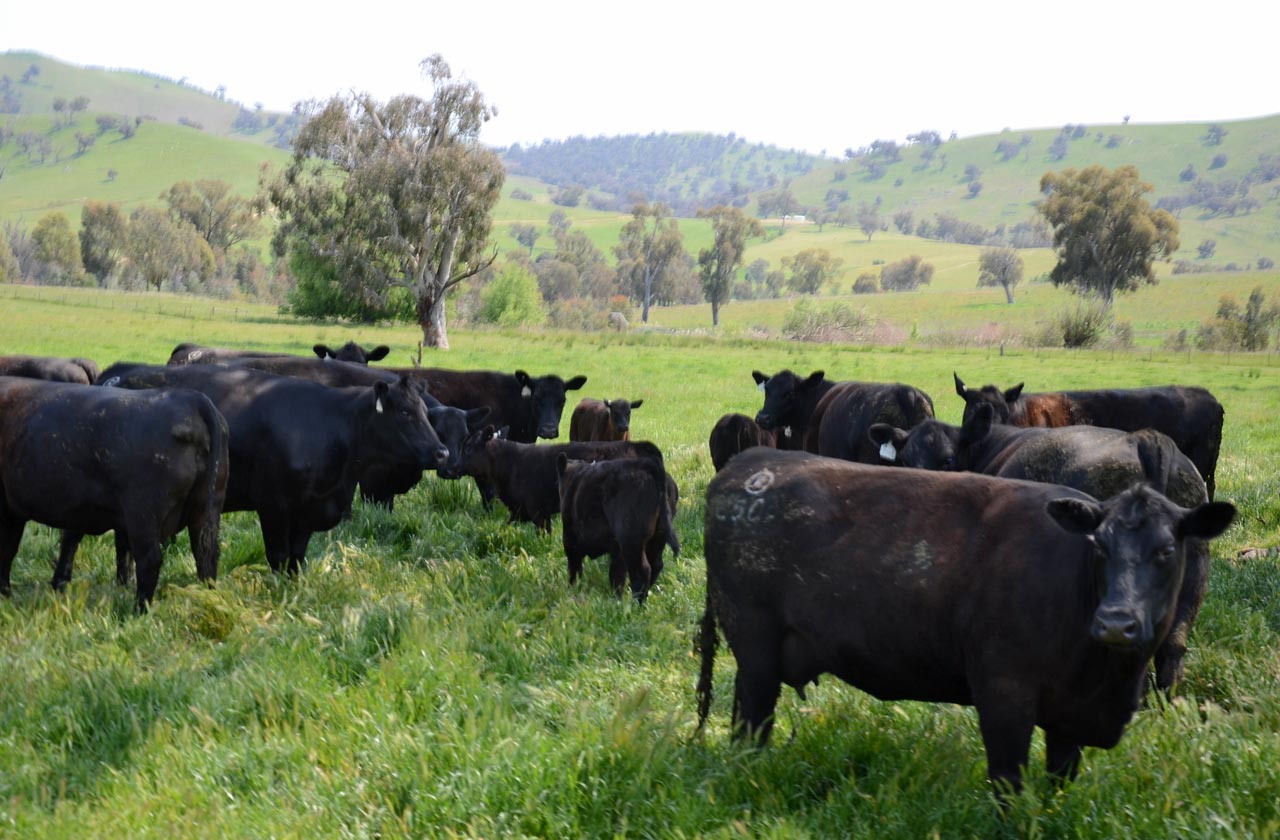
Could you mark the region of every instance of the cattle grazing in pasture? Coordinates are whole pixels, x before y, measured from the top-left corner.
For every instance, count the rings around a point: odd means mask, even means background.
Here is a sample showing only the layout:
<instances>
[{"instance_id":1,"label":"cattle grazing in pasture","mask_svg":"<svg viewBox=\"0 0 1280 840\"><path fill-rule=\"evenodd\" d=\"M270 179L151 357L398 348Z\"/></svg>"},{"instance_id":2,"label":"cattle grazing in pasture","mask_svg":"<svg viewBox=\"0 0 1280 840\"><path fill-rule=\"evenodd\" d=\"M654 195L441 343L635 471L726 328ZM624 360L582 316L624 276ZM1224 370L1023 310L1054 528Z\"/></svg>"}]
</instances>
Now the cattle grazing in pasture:
<instances>
[{"instance_id":1,"label":"cattle grazing in pasture","mask_svg":"<svg viewBox=\"0 0 1280 840\"><path fill-rule=\"evenodd\" d=\"M0 356L0 376L13 376L79 384L92 384L99 372L98 365L90 359L19 355Z\"/></svg>"},{"instance_id":2,"label":"cattle grazing in pasture","mask_svg":"<svg viewBox=\"0 0 1280 840\"><path fill-rule=\"evenodd\" d=\"M670 546L674 555L679 556L680 546L672 521L673 508L668 499L668 477L659 457L642 457L590 462L574 460L564 451L556 459L563 530L563 545L567 560L570 584L574 584L582 573L584 558L610 554L609 581L619 597L628 579L633 597L642 603L663 569L663 546Z\"/></svg>"},{"instance_id":3,"label":"cattle grazing in pasture","mask_svg":"<svg viewBox=\"0 0 1280 840\"><path fill-rule=\"evenodd\" d=\"M765 403L755 419L760 428L774 432L777 449L800 449L825 456L874 464L881 463L878 453L867 438L867 431L873 423L884 422L908 428L934 415L932 399L921 390L905 384L826 380L823 371L815 371L803 380L788 369L771 376L753 370L753 377L765 395Z\"/></svg>"},{"instance_id":4,"label":"cattle grazing in pasture","mask_svg":"<svg viewBox=\"0 0 1280 840\"><path fill-rule=\"evenodd\" d=\"M509 509L509 522L531 522L544 531L550 531L552 518L560 512L560 499L557 484L556 457L563 452L572 460L593 461L620 458L648 457L663 465L662 453L658 447L647 441L575 442L559 444L526 444L508 440L490 424L468 437L463 454L463 473L492 484L499 500ZM669 499L673 508L679 496L674 481L668 481Z\"/></svg>"},{"instance_id":5,"label":"cattle grazing in pasture","mask_svg":"<svg viewBox=\"0 0 1280 840\"><path fill-rule=\"evenodd\" d=\"M278 352L241 350L237 349L204 346L192 343L183 343L176 346L167 362L168 365L203 364L226 364L252 359L266 359L279 357L306 358ZM354 342L349 341L341 347L335 350L323 344L314 344L313 351L320 360L330 359L364 366L373 361L379 361L389 354L391 348L382 344L370 350Z\"/></svg>"},{"instance_id":6,"label":"cattle grazing in pasture","mask_svg":"<svg viewBox=\"0 0 1280 840\"><path fill-rule=\"evenodd\" d=\"M731 457L746 449L756 446L775 447L774 433L760 428L752 418L739 413L731 413L722 416L716 423L711 432L708 443L712 461L716 472L720 471Z\"/></svg>"},{"instance_id":7,"label":"cattle grazing in pasture","mask_svg":"<svg viewBox=\"0 0 1280 840\"><path fill-rule=\"evenodd\" d=\"M569 441L624 441L630 439L630 421L631 411L643 405L643 400L630 401L622 398L601 400L590 398L583 398L574 409L571 415Z\"/></svg>"},{"instance_id":8,"label":"cattle grazing in pasture","mask_svg":"<svg viewBox=\"0 0 1280 840\"><path fill-rule=\"evenodd\" d=\"M84 535L116 530L119 545L129 545L136 558L136 601L139 611L145 610L154 594L163 557L162 545L185 527L188 531L199 579L216 580L219 551L219 521L228 485L229 436L227 423L206 396L188 389L135 393L0 376L0 591L9 594L11 565L27 522L32 520L64 531L52 583L57 589L70 580L75 552ZM118 558L117 577L125 584L126 568Z\"/></svg>"},{"instance_id":9,"label":"cattle grazing in pasture","mask_svg":"<svg viewBox=\"0 0 1280 840\"><path fill-rule=\"evenodd\" d=\"M449 456L431 426L418 387L405 379L347 388L335 388L295 378L274 375L243 366L203 365L171 367L119 364L103 371L99 384L131 389L185 387L206 393L226 418L230 431L230 470L225 511L252 510L259 514L267 560L274 571L297 572L303 564L310 535L333 528L349 513L356 486L367 471L393 466L404 466L420 470L435 468Z\"/></svg>"},{"instance_id":10,"label":"cattle grazing in pasture","mask_svg":"<svg viewBox=\"0 0 1280 840\"><path fill-rule=\"evenodd\" d=\"M737 456L709 482L705 519L707 602L699 633L701 667L697 690L700 727L710 710L718 623L737 662L733 709L734 735L767 741L782 683L799 692L826 672L881 699L946 702L976 707L991 779L999 793L1019 789L1035 726L1044 729L1047 769L1062 779L1075 775L1083 746L1110 748L1118 742L1141 700L1151 655L1170 631L1190 540L1210 540L1230 525L1236 510L1229 502L1207 502L1187 510L1142 484L1102 502L1070 488L970 474L888 469L756 447Z\"/></svg>"},{"instance_id":11,"label":"cattle grazing in pasture","mask_svg":"<svg viewBox=\"0 0 1280 840\"><path fill-rule=\"evenodd\" d=\"M1209 499L1214 499L1216 486L1216 465L1221 448L1224 408L1208 390L1200 387L1171 385L1141 388L1024 393L1022 383L1003 390L994 385L986 385L978 389L970 388L953 372L957 394L966 402L962 422L968 420L979 404L992 404L996 422L1021 427L1058 427L1072 425L1090 425L1132 431L1150 427L1167 435L1195 465L1205 482Z\"/></svg>"},{"instance_id":12,"label":"cattle grazing in pasture","mask_svg":"<svg viewBox=\"0 0 1280 840\"><path fill-rule=\"evenodd\" d=\"M418 378L426 378L431 392L442 404L468 410L485 407L490 410L487 422L498 428L507 428L506 440L531 444L539 438L552 439L558 437L567 391L578 390L586 384L586 377L578 375L566 380L553 374L534 377L520 369L511 374L484 370L454 370L439 368L399 368L394 370ZM486 479L472 473L486 510L490 508L497 491Z\"/></svg>"},{"instance_id":13,"label":"cattle grazing in pasture","mask_svg":"<svg viewBox=\"0 0 1280 840\"><path fill-rule=\"evenodd\" d=\"M1083 426L1018 428L994 423L991 405L978 406L965 425L958 427L935 420L927 421L908 431L877 423L868 436L882 447L885 460L920 469L971 471L999 477L1034 481L1070 487L1105 501L1137 483L1147 483L1179 505L1190 508L1208 501L1205 485L1193 463L1166 436L1149 428L1132 433L1106 427ZM1208 544L1197 540L1188 540L1186 567L1174 621L1168 637L1155 654L1156 683L1163 690L1172 690L1181 680L1188 636L1206 596L1210 561Z\"/></svg>"}]
</instances>

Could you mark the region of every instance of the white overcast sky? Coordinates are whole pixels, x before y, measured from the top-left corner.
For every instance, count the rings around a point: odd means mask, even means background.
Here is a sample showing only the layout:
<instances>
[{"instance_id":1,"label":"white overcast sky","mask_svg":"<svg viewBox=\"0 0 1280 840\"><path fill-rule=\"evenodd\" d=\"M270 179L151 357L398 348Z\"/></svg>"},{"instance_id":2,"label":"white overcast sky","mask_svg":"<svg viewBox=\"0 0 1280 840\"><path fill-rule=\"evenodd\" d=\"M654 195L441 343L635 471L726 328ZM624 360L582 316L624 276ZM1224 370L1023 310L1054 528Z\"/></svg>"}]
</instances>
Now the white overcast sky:
<instances>
[{"instance_id":1,"label":"white overcast sky","mask_svg":"<svg viewBox=\"0 0 1280 840\"><path fill-rule=\"evenodd\" d=\"M210 91L224 85L228 98L284 111L300 100L360 89L383 99L399 93L430 94L417 64L430 53L441 53L457 75L474 80L500 114L485 127L481 140L496 146L570 137L680 131L734 132L750 141L831 154L927 129L964 136L1072 124L1145 123L1231 120L1280 113L1280 64L1272 44L1280 25L1280 4L1273 0L1219 0L1212 2L1125 0L839 0L584 2L477 0L438 2L225 0L217 3L185 3L172 0L65 0L54 5L5 0L0 15L0 50L31 49L73 64L139 70L189 82Z\"/></svg>"}]
</instances>

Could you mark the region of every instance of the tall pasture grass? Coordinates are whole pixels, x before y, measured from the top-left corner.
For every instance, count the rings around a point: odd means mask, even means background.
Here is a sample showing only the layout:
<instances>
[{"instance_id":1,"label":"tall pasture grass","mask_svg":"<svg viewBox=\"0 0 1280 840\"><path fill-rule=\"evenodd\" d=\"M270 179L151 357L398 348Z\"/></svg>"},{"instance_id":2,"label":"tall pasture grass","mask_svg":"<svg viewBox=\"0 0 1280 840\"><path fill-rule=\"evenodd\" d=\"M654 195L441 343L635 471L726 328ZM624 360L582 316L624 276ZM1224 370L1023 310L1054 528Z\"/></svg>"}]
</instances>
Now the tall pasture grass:
<instances>
[{"instance_id":1,"label":"tall pasture grass","mask_svg":"<svg viewBox=\"0 0 1280 840\"><path fill-rule=\"evenodd\" d=\"M135 617L130 593L115 584L111 537L86 538L67 592L48 590L57 533L31 524L14 567L14 593L0 611L0 835L18 837L152 836L691 837L1262 837L1280 834L1280 607L1276 606L1280 467L1280 369L1260 358L1187 355L813 346L734 338L454 331L454 351L424 356L424 364L589 376L579 396L645 398L633 417L633 435L659 443L682 493L675 524L684 545L643 607L612 597L604 561L589 561L582 584L569 588L558 523L549 536L483 508L471 483L427 479L388 511L357 504L350 520L311 541L308 566L296 580L275 576L266 567L256 516L224 515L219 580L212 589L198 583L185 535L168 548L153 610ZM1186 684L1171 704L1152 697L1113 751L1086 750L1081 776L1060 790L1043 774L1043 741L1036 737L1025 791L1001 818L989 792L980 737L972 710L947 705L878 701L828 677L803 700L785 690L771 747L749 750L728 738L734 659L722 646L709 728L695 736L693 631L704 604L703 499L712 470L705 440L715 419L730 410L753 414L761 402L749 372L785 368L839 378L910 382L929 392L942 419L959 421L952 370L972 384L1026 382L1029 389L1181 383L1206 385L1228 412L1218 494L1241 505L1240 522L1214 544L1209 596L1191 641ZM272 317L252 319L99 308L88 298L80 305L26 299L0 335L0 351L92 356L104 367L119 357L161 363L181 340L306 351L314 341L379 340L407 356L414 330L309 325ZM1264 549L1254 560L1236 558L1246 548Z\"/></svg>"}]
</instances>

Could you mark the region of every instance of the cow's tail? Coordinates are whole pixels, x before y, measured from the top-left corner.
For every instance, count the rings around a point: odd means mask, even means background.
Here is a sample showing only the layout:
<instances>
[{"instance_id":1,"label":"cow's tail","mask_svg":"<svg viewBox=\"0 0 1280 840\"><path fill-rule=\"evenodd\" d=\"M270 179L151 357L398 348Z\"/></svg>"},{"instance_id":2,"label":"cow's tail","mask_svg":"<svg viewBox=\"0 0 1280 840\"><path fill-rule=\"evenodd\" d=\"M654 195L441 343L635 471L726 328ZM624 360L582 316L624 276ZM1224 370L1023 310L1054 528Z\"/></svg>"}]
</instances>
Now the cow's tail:
<instances>
[{"instance_id":1,"label":"cow's tail","mask_svg":"<svg viewBox=\"0 0 1280 840\"><path fill-rule=\"evenodd\" d=\"M1134 433L1138 458L1145 481L1162 494L1167 495L1171 476L1178 452L1171 439L1160 433L1150 429L1144 429Z\"/></svg>"},{"instance_id":2,"label":"cow's tail","mask_svg":"<svg viewBox=\"0 0 1280 840\"><path fill-rule=\"evenodd\" d=\"M719 642L711 591L708 585L706 597L706 606L695 637L695 653L699 654L701 663L699 677L696 688L698 719L696 734L702 734L712 704L714 662Z\"/></svg>"},{"instance_id":3,"label":"cow's tail","mask_svg":"<svg viewBox=\"0 0 1280 840\"><path fill-rule=\"evenodd\" d=\"M218 493L219 475L230 466L221 462L224 457L229 458L229 433L226 420L206 395L202 394L198 402L200 414L209 432L210 450L206 465L206 486L202 501L203 509L199 527L191 536L199 580L210 582L216 580L220 551L219 538L222 507L222 494Z\"/></svg>"}]
</instances>

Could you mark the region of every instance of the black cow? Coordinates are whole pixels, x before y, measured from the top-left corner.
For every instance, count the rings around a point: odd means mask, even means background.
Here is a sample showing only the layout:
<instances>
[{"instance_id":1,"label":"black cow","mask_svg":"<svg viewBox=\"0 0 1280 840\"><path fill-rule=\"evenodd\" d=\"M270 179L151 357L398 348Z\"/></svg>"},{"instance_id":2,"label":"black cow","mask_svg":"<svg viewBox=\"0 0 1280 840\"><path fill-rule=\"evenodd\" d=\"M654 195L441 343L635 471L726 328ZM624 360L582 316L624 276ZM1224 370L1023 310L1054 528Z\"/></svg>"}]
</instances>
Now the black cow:
<instances>
[{"instance_id":1,"label":"black cow","mask_svg":"<svg viewBox=\"0 0 1280 840\"><path fill-rule=\"evenodd\" d=\"M28 519L64 530L52 584L59 588L71 579L74 554L83 536L114 529L133 548L137 561L136 604L144 611L154 594L163 557L162 544L187 527L199 578L211 582L217 577L219 522L228 485L228 425L206 396L179 388L161 393L134 393L0 376L0 591L9 594L11 565Z\"/></svg>"},{"instance_id":2,"label":"black cow","mask_svg":"<svg viewBox=\"0 0 1280 840\"><path fill-rule=\"evenodd\" d=\"M560 509L563 525L563 545L567 560L570 584L575 583L582 572L584 557L596 558L606 553L610 555L610 582L619 597L628 578L633 598L642 603L662 570L664 545L670 545L674 556L679 556L680 546L672 521L673 505L668 498L669 477L663 468L660 456L590 462L573 460L564 451L557 455Z\"/></svg>"},{"instance_id":3,"label":"black cow","mask_svg":"<svg viewBox=\"0 0 1280 840\"><path fill-rule=\"evenodd\" d=\"M882 422L908 427L935 415L931 398L919 389L903 384L826 380L823 371L816 371L804 380L787 369L770 376L753 370L753 377L765 395L765 402L755 421L762 429L774 431L778 449L799 449L831 457L876 464L881 463L878 453L866 438L871 424Z\"/></svg>"},{"instance_id":4,"label":"black cow","mask_svg":"<svg viewBox=\"0 0 1280 840\"><path fill-rule=\"evenodd\" d=\"M757 423L748 416L738 413L731 413L722 416L716 423L711 431L708 443L712 461L716 471L721 470L731 457L746 449L756 446L775 447L774 433L760 428Z\"/></svg>"},{"instance_id":5,"label":"black cow","mask_svg":"<svg viewBox=\"0 0 1280 840\"><path fill-rule=\"evenodd\" d=\"M881 424L872 427L869 437L888 449L881 454L888 461L926 470L965 470L1003 478L1020 479L1067 486L1104 500L1118 495L1136 483L1146 482L1180 506L1191 508L1208 501L1205 485L1194 465L1167 436L1150 429L1133 432L1094 426L1071 426L1056 428L1019 428L993 423L993 407L981 404L961 428L931 419L907 432ZM1174 621L1168 637L1155 653L1157 687L1171 691L1181 679L1188 637L1206 595L1210 561L1208 545L1204 541L1190 540L1187 547L1187 563Z\"/></svg>"},{"instance_id":6,"label":"black cow","mask_svg":"<svg viewBox=\"0 0 1280 840\"><path fill-rule=\"evenodd\" d=\"M0 375L39 379L50 381L83 384L91 384L100 372L95 361L83 358L71 358L19 355L0 356Z\"/></svg>"},{"instance_id":7,"label":"black cow","mask_svg":"<svg viewBox=\"0 0 1280 840\"><path fill-rule=\"evenodd\" d=\"M538 438L555 439L558 435L567 391L580 389L586 382L586 376L576 376L566 381L557 375L531 376L521 369L512 374L484 370L464 371L436 368L397 368L398 372L427 380L432 394L444 404L464 409L489 408L488 422L496 428L507 428L506 436L510 441L533 444ZM487 480L473 474L485 509L490 509L497 490Z\"/></svg>"},{"instance_id":8,"label":"black cow","mask_svg":"<svg viewBox=\"0 0 1280 840\"><path fill-rule=\"evenodd\" d=\"M463 472L494 487L497 497L509 510L509 522L532 522L543 531L550 531L552 518L561 511L557 483L556 457L563 452L572 460L594 461L618 458L649 457L663 465L662 452L652 443L643 441L575 442L560 444L526 444L508 440L490 424L468 437L463 453ZM673 493L669 495L673 508L678 495ZM668 489L674 488L674 482L669 482Z\"/></svg>"},{"instance_id":9,"label":"black cow","mask_svg":"<svg viewBox=\"0 0 1280 840\"><path fill-rule=\"evenodd\" d=\"M599 400L592 398L583 398L572 412L569 437L570 441L621 441L630 439L630 421L631 411L642 406L643 400L630 401L620 398L609 400Z\"/></svg>"},{"instance_id":10,"label":"black cow","mask_svg":"<svg viewBox=\"0 0 1280 840\"><path fill-rule=\"evenodd\" d=\"M1172 385L1142 388L1023 393L1023 384L1002 390L992 384L972 390L953 372L957 394L966 401L963 420L967 421L979 404L992 404L997 422L1020 427L1057 427L1086 424L1130 431L1151 428L1166 434L1195 465L1205 482L1209 499L1215 498L1216 466L1221 446L1224 408L1209 391L1201 387Z\"/></svg>"},{"instance_id":11,"label":"black cow","mask_svg":"<svg viewBox=\"0 0 1280 840\"><path fill-rule=\"evenodd\" d=\"M173 350L167 364L172 365L197 364L221 364L252 359L268 359L282 356L298 358L290 354L262 351L252 351L204 346L192 343L181 343ZM384 344L370 350L354 342L349 341L336 351L323 344L315 344L312 351L321 359L330 359L362 365L385 358L391 350Z\"/></svg>"},{"instance_id":12,"label":"black cow","mask_svg":"<svg viewBox=\"0 0 1280 840\"><path fill-rule=\"evenodd\" d=\"M448 456L432 428L417 387L406 380L363 387L335 388L291 377L277 376L242 366L204 365L165 367L120 364L103 371L99 384L127 388L190 387L207 395L227 419L230 431L230 472L225 511L252 510L259 514L267 560L275 571L297 572L302 566L311 534L333 528L349 513L357 483L367 470L394 465L433 469Z\"/></svg>"},{"instance_id":13,"label":"black cow","mask_svg":"<svg viewBox=\"0 0 1280 840\"><path fill-rule=\"evenodd\" d=\"M1044 729L1049 773L1066 778L1075 774L1083 746L1113 747L1139 705L1150 658L1171 627L1189 539L1214 538L1230 524L1236 510L1228 503L1207 503L1187 510L1142 484L1104 502L1068 488L975 475L885 469L798 453L755 448L736 456L709 484L705 524L707 603L699 635L701 670L697 689L700 726L710 709L717 621L736 659L734 734L767 740L782 683L799 691L827 672L881 699L947 702L976 707L991 778L999 791L1019 789L1035 726Z\"/></svg>"}]
</instances>

